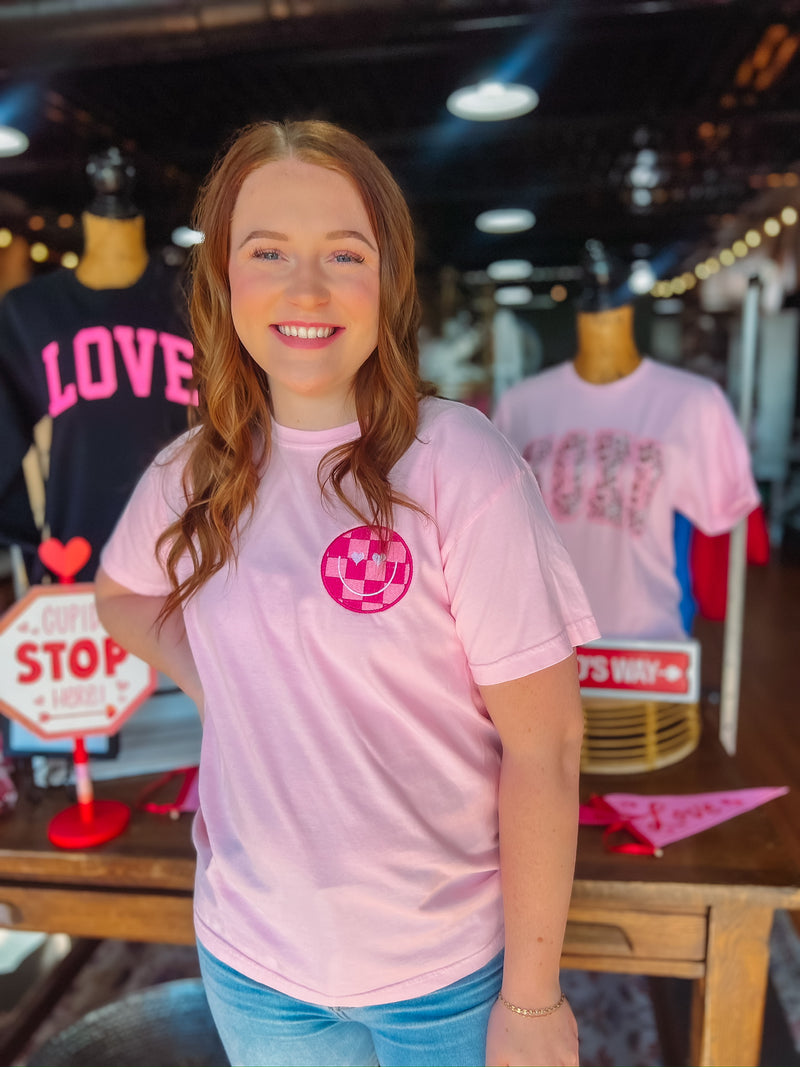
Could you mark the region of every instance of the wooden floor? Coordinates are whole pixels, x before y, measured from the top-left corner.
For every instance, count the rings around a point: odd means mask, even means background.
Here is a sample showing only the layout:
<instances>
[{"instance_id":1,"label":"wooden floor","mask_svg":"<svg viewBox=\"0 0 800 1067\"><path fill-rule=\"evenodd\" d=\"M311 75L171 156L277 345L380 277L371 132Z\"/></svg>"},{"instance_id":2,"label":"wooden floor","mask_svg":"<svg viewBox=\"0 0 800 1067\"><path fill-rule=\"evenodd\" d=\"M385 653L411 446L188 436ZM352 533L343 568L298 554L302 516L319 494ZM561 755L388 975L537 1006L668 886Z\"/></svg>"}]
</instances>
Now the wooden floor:
<instances>
[{"instance_id":1,"label":"wooden floor","mask_svg":"<svg viewBox=\"0 0 800 1067\"><path fill-rule=\"evenodd\" d=\"M794 850L800 863L800 564L784 564L776 561L766 566L750 566L747 571L737 757L754 785L788 785L791 791L784 804L771 806L770 813L781 824L788 846ZM724 623L697 618L694 631L703 648L701 673L704 691L713 698L704 700L708 718L707 728L715 728L713 694L720 686ZM800 914L794 919L800 930Z\"/></svg>"}]
</instances>

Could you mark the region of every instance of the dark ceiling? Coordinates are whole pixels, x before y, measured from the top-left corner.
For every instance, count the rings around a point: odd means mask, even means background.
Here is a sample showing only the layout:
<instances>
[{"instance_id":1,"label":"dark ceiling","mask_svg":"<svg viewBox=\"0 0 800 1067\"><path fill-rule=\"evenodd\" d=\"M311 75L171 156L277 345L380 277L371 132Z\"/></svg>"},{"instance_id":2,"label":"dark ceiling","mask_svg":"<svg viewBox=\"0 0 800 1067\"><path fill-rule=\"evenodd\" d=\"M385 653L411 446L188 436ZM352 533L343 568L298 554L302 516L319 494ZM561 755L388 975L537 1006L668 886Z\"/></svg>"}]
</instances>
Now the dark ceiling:
<instances>
[{"instance_id":1,"label":"dark ceiling","mask_svg":"<svg viewBox=\"0 0 800 1067\"><path fill-rule=\"evenodd\" d=\"M194 194L218 147L239 126L254 119L317 116L337 121L364 137L395 173L409 198L419 231L421 270L480 270L497 257L523 256L544 267L573 264L585 239L598 236L633 258L649 247L664 274L675 270L756 198L768 183L793 195L800 159L800 0L363 0L232 0L225 2L45 0L0 4L0 122L21 124L31 135L30 151L0 162L0 214L12 212L16 197L46 218L46 234L54 245L76 244L79 232L59 230L54 220L63 212L81 213L91 196L84 169L90 153L115 143L129 153L138 169L135 198L145 214L150 243L164 244L174 226L188 221ZM540 105L531 114L501 123L470 123L449 116L444 103L452 90L486 77L529 83L540 93ZM480 211L502 205L532 208L539 220L532 231L518 236L486 236L473 227ZM628 173L641 148L656 149L660 176L650 205L634 205Z\"/></svg>"}]
</instances>

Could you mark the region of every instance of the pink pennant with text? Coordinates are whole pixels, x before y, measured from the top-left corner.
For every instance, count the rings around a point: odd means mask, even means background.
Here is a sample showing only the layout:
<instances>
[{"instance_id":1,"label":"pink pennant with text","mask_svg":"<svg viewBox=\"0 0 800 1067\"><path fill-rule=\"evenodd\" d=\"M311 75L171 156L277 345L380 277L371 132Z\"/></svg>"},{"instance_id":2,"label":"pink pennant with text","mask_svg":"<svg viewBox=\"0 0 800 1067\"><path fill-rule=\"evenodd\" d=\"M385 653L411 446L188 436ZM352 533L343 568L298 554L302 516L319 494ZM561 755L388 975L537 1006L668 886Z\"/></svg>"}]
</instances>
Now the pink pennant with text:
<instances>
[{"instance_id":1,"label":"pink pennant with text","mask_svg":"<svg viewBox=\"0 0 800 1067\"><path fill-rule=\"evenodd\" d=\"M642 841L656 849L693 835L788 793L788 787L758 787L737 790L681 795L605 794L601 797L593 797L591 804L581 806L581 823L599 825L618 824L620 828L626 828Z\"/></svg>"}]
</instances>

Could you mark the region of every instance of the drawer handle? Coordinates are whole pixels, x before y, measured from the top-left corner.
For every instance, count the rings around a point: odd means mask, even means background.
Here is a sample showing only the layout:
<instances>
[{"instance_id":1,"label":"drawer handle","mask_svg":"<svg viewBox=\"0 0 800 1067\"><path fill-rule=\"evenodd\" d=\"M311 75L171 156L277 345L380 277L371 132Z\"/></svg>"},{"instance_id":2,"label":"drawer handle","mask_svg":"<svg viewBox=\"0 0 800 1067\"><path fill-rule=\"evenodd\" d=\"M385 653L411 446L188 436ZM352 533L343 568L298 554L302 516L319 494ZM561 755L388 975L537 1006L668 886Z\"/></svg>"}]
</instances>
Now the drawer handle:
<instances>
[{"instance_id":1,"label":"drawer handle","mask_svg":"<svg viewBox=\"0 0 800 1067\"><path fill-rule=\"evenodd\" d=\"M612 924L599 924L568 921L564 941L564 953L581 953L627 955L633 954L634 945L623 928Z\"/></svg>"},{"instance_id":2,"label":"drawer handle","mask_svg":"<svg viewBox=\"0 0 800 1067\"><path fill-rule=\"evenodd\" d=\"M19 908L13 904L5 902L0 902L0 926L7 927L18 925L23 920L23 914Z\"/></svg>"}]
</instances>

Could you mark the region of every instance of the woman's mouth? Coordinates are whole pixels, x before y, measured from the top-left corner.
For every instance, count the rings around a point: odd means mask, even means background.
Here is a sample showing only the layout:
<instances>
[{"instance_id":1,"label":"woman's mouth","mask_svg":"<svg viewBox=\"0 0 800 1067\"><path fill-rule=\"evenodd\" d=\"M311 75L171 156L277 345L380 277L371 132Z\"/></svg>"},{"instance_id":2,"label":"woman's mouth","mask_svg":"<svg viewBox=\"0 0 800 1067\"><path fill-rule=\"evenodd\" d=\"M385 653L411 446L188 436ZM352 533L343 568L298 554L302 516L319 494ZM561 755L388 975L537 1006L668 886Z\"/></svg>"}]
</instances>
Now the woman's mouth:
<instances>
[{"instance_id":1,"label":"woman's mouth","mask_svg":"<svg viewBox=\"0 0 800 1067\"><path fill-rule=\"evenodd\" d=\"M282 336L294 338L313 340L318 339L326 339L330 337L337 331L338 327L323 325L312 325L276 324L275 328Z\"/></svg>"}]
</instances>

